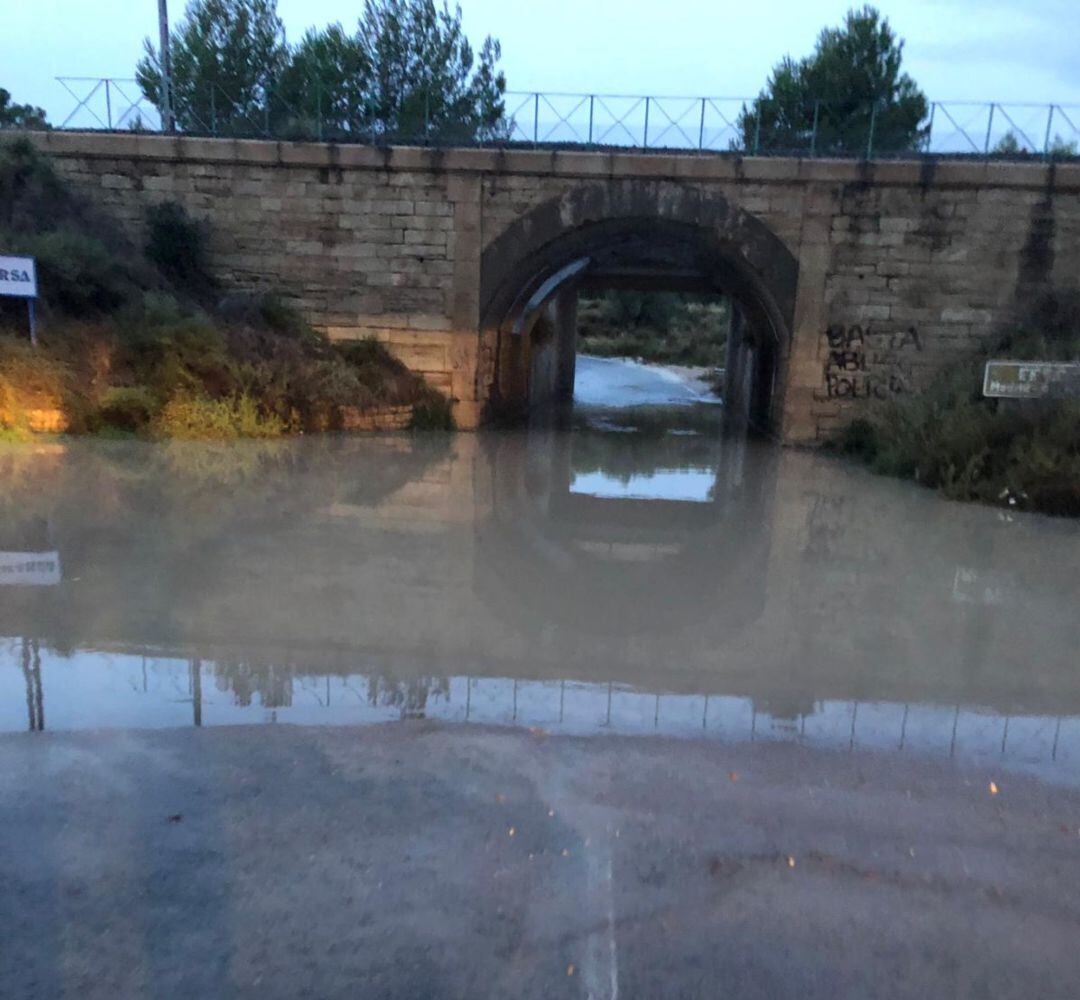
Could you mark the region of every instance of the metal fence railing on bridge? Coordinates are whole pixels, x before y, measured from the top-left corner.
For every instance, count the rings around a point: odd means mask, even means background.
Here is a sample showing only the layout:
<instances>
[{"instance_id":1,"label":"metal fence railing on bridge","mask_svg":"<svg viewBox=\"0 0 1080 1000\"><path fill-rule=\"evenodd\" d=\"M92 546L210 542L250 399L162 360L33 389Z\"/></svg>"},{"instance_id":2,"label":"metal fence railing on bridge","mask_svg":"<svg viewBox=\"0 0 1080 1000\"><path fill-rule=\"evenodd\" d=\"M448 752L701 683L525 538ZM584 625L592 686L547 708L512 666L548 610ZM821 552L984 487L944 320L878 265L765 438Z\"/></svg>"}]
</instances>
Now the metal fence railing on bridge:
<instances>
[{"instance_id":1,"label":"metal fence railing on bridge","mask_svg":"<svg viewBox=\"0 0 1080 1000\"><path fill-rule=\"evenodd\" d=\"M1017 159L1076 157L1080 151L1080 105L950 101L932 101L920 122L899 121L895 108L863 103L830 101L780 102L744 97L665 97L575 93L509 92L504 95L504 115L495 124L451 121L423 94L410 94L408 104L390 111L363 106L343 108L321 93L316 82L301 104L272 91L239 99L217 85L176 99L178 131L191 135L384 145L483 146L681 151L767 156L870 158L911 158L927 156ZM57 127L69 130L160 132L163 124L159 110L131 78L57 78L73 106Z\"/></svg>"}]
</instances>

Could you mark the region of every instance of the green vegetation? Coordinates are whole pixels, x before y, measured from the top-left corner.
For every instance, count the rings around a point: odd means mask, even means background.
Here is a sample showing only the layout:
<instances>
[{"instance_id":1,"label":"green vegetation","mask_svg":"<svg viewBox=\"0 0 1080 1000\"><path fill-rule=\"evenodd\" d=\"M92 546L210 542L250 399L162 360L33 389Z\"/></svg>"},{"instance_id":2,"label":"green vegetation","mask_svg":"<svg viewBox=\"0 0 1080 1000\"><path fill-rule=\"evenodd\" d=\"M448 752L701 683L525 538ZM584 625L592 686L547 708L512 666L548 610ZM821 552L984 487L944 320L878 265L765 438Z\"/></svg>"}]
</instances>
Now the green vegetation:
<instances>
[{"instance_id":1,"label":"green vegetation","mask_svg":"<svg viewBox=\"0 0 1080 1000\"><path fill-rule=\"evenodd\" d=\"M22 302L0 302L0 428L7 438L42 429L46 414L60 411L70 432L193 438L271 437L290 432L335 430L345 425L347 411L415 404L417 426L450 427L450 404L375 342L336 346L314 332L282 298L267 294L219 294L209 267L204 230L176 204L162 203L148 213L146 245L141 251L70 196L47 162L26 141L0 145L0 244L38 258L41 292L40 348L32 350L26 337Z\"/></svg>"},{"instance_id":2,"label":"green vegetation","mask_svg":"<svg viewBox=\"0 0 1080 1000\"><path fill-rule=\"evenodd\" d=\"M147 235L146 255L149 261L156 265L165 277L195 295L205 294L214 287L206 252L206 238L200 226L188 217L182 206L174 202L163 202L151 207L147 214Z\"/></svg>"},{"instance_id":3,"label":"green vegetation","mask_svg":"<svg viewBox=\"0 0 1080 1000\"><path fill-rule=\"evenodd\" d=\"M245 394L219 399L198 395L177 394L168 401L154 419L155 436L189 440L243 438L271 438L281 436L285 430L285 423L276 414L265 414L251 397Z\"/></svg>"},{"instance_id":4,"label":"green vegetation","mask_svg":"<svg viewBox=\"0 0 1080 1000\"><path fill-rule=\"evenodd\" d=\"M34 351L27 342L0 336L0 428L8 439L24 438L31 427L31 416L34 411L52 409L58 400L68 396L71 380L70 373L64 363L39 351Z\"/></svg>"},{"instance_id":5,"label":"green vegetation","mask_svg":"<svg viewBox=\"0 0 1080 1000\"><path fill-rule=\"evenodd\" d=\"M981 393L984 362L991 357L1016 359L1069 360L1080 358L1080 296L1061 296L1039 304L1027 329L999 341L982 357L944 372L921 395L905 397L871 419L853 421L836 442L840 450L866 461L877 472L916 480L955 499L980 501L1060 515L1080 516L1080 400L1055 399L1023 401L985 399Z\"/></svg>"},{"instance_id":6,"label":"green vegetation","mask_svg":"<svg viewBox=\"0 0 1080 1000\"><path fill-rule=\"evenodd\" d=\"M25 129L43 129L48 128L46 113L43 109L30 105L22 105L13 102L11 93L0 86L0 129L8 128Z\"/></svg>"},{"instance_id":7,"label":"green vegetation","mask_svg":"<svg viewBox=\"0 0 1080 1000\"><path fill-rule=\"evenodd\" d=\"M449 401L445 396L426 386L414 403L410 429L425 431L448 431L454 429L454 421Z\"/></svg>"},{"instance_id":8,"label":"green vegetation","mask_svg":"<svg viewBox=\"0 0 1080 1000\"><path fill-rule=\"evenodd\" d=\"M1006 157L1021 157L1040 156L1044 155L1044 151L1036 151L1022 141L1014 130L1010 128L994 146L992 150L995 156ZM1068 141L1059 134L1055 134L1054 138L1045 151L1045 155L1052 159L1069 159L1078 156L1078 144L1074 141Z\"/></svg>"},{"instance_id":9,"label":"green vegetation","mask_svg":"<svg viewBox=\"0 0 1080 1000\"><path fill-rule=\"evenodd\" d=\"M722 367L725 362L726 343L730 324L730 306L728 300L679 293L611 291L580 298L578 309L580 348L584 353L608 357L633 357L652 362L707 367Z\"/></svg>"},{"instance_id":10,"label":"green vegetation","mask_svg":"<svg viewBox=\"0 0 1080 1000\"><path fill-rule=\"evenodd\" d=\"M887 19L871 6L848 11L843 27L822 30L813 55L797 61L787 55L774 69L766 87L749 108L744 107L739 122L744 149L793 154L813 150L822 155L864 155L872 143L876 152L899 153L918 149L926 136L925 122L929 108L926 97L908 74L901 72L903 42L898 40Z\"/></svg>"},{"instance_id":11,"label":"green vegetation","mask_svg":"<svg viewBox=\"0 0 1080 1000\"><path fill-rule=\"evenodd\" d=\"M284 27L276 12L276 0L195 0L187 6L185 17L171 33L171 53L173 88L173 108L179 129L202 133L216 128L227 134L239 125L249 129L264 117L268 96L289 63ZM144 95L160 107L161 76L159 56L149 38L145 42L146 55L137 65L136 78Z\"/></svg>"},{"instance_id":12,"label":"green vegetation","mask_svg":"<svg viewBox=\"0 0 1080 1000\"><path fill-rule=\"evenodd\" d=\"M174 107L177 126L184 131L230 135L262 131L295 138L395 137L464 142L504 138L507 127L504 111L505 78L495 67L501 55L499 42L486 38L477 58L463 31L460 8L437 7L432 0L368 0L352 35L339 24L308 31L296 47L288 46L275 0L193 0L172 36ZM161 78L158 53L147 39L146 54L136 69L143 95L160 107Z\"/></svg>"}]
</instances>

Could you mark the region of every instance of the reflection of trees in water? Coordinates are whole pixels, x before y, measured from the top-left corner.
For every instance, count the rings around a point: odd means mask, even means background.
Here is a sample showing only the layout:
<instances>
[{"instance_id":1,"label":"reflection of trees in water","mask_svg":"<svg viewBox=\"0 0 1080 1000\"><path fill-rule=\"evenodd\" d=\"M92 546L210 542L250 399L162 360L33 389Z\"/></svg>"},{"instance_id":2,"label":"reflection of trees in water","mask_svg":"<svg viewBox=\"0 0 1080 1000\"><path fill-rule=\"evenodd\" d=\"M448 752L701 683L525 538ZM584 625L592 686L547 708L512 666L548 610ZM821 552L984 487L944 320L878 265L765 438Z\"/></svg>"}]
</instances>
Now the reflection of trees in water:
<instances>
[{"instance_id":1,"label":"reflection of trees in water","mask_svg":"<svg viewBox=\"0 0 1080 1000\"><path fill-rule=\"evenodd\" d=\"M772 719L787 722L794 722L815 715L821 706L814 698L794 693L789 695L773 696L754 700L754 713L770 716Z\"/></svg>"},{"instance_id":2,"label":"reflection of trees in water","mask_svg":"<svg viewBox=\"0 0 1080 1000\"><path fill-rule=\"evenodd\" d=\"M396 449L388 440L386 452L379 461L366 464L363 468L363 476L355 479L341 498L343 502L361 505L375 505L390 496L408 483L421 479L432 465L449 457L453 438L447 434L433 434L392 442L399 445Z\"/></svg>"},{"instance_id":3,"label":"reflection of trees in water","mask_svg":"<svg viewBox=\"0 0 1080 1000\"><path fill-rule=\"evenodd\" d=\"M238 706L249 707L257 701L264 709L290 708L294 703L295 684L299 681L309 681L314 677L329 678L333 673L319 674L295 665L245 657L241 658L224 658L216 662L213 669L218 690L232 695ZM404 717L423 717L430 701L449 698L450 684L448 678L418 677L401 680L385 675L367 675L363 700L372 707L398 708Z\"/></svg>"},{"instance_id":4,"label":"reflection of trees in water","mask_svg":"<svg viewBox=\"0 0 1080 1000\"><path fill-rule=\"evenodd\" d=\"M401 709L403 716L410 717L421 717L425 714L429 700L448 699L450 686L448 678L419 677L401 681L386 676L372 675L368 680L368 699L371 706L396 707Z\"/></svg>"},{"instance_id":5,"label":"reflection of trees in water","mask_svg":"<svg viewBox=\"0 0 1080 1000\"><path fill-rule=\"evenodd\" d=\"M261 706L267 708L290 707L293 703L293 685L296 672L295 667L265 662L255 662L247 660L218 661L214 669L218 690L232 693L237 704L243 707L249 707L257 694Z\"/></svg>"},{"instance_id":6,"label":"reflection of trees in water","mask_svg":"<svg viewBox=\"0 0 1080 1000\"><path fill-rule=\"evenodd\" d=\"M579 474L598 472L618 480L625 484L638 475L651 476L660 469L691 470L715 467L718 463L718 444L715 430L711 433L692 433L676 434L665 432L644 435L618 432L587 432L574 435L571 456L572 473Z\"/></svg>"}]
</instances>

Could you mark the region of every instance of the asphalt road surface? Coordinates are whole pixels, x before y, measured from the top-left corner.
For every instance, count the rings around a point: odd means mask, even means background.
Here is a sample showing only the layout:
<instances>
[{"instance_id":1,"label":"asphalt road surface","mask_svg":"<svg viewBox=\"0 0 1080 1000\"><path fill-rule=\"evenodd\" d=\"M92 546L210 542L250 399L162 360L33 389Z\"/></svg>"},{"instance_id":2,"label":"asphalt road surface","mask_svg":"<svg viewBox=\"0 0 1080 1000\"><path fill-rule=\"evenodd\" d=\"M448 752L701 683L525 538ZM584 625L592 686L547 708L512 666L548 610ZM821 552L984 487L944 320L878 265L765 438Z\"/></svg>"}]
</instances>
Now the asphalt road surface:
<instances>
[{"instance_id":1,"label":"asphalt road surface","mask_svg":"<svg viewBox=\"0 0 1080 1000\"><path fill-rule=\"evenodd\" d=\"M7 999L67 997L606 998L1077 997L1080 970L1080 791L911 756L817 750L793 744L740 744L639 737L575 737L419 721L363 729L272 726L76 734L30 733L0 737L0 996Z\"/></svg>"}]
</instances>

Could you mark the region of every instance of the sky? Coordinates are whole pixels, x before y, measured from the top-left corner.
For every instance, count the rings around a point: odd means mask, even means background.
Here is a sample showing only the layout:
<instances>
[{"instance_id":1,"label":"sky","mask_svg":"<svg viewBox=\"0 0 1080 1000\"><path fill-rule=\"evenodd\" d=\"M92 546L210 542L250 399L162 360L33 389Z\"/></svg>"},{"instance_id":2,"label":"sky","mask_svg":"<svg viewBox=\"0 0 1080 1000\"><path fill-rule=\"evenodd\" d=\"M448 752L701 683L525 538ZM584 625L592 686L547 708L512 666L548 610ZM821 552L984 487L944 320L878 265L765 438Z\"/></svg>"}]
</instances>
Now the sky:
<instances>
[{"instance_id":1,"label":"sky","mask_svg":"<svg viewBox=\"0 0 1080 1000\"><path fill-rule=\"evenodd\" d=\"M462 0L466 30L476 46L489 33L503 43L503 66L511 90L734 97L756 94L781 56L809 54L821 27L840 23L850 3L821 0L764 0L739 5L716 0L666 0L662 3L633 0ZM879 5L905 42L905 66L931 99L1080 104L1080 61L1075 52L1077 0L885 0ZM6 6L0 38L0 83L20 102L44 106L55 124L61 124L76 102L55 80L56 76L131 78L144 37L157 32L157 0L42 0ZM354 26L363 0L278 0L289 38L297 40L308 26L336 22ZM184 0L170 0L172 20L182 17Z\"/></svg>"}]
</instances>

